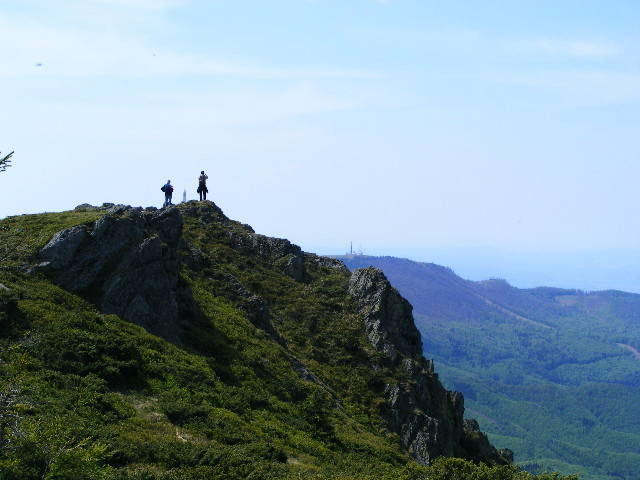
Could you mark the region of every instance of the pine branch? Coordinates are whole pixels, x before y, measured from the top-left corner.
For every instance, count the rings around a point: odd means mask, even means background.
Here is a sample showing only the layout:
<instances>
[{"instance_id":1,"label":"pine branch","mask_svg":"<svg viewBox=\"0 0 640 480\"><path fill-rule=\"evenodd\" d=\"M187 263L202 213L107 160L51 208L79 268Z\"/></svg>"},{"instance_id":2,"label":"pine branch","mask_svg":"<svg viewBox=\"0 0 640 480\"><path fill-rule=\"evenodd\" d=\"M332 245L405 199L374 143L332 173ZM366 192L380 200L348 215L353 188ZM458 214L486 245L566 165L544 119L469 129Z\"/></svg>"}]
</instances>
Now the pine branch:
<instances>
[{"instance_id":1,"label":"pine branch","mask_svg":"<svg viewBox=\"0 0 640 480\"><path fill-rule=\"evenodd\" d=\"M9 154L2 158L0 158L0 172L1 172L5 171L9 166L10 168L11 159L10 159L14 153L14 151L13 151L9 153Z\"/></svg>"}]
</instances>

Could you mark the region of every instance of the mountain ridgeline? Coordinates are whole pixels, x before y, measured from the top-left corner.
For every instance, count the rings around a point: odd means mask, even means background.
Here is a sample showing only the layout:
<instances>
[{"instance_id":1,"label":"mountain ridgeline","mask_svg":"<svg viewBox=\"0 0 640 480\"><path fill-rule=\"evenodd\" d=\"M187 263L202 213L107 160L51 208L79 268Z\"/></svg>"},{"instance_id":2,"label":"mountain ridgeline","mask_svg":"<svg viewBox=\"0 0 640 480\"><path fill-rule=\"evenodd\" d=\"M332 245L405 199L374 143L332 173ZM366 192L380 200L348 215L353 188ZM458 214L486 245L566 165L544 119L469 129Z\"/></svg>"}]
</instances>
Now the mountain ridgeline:
<instances>
[{"instance_id":1,"label":"mountain ridgeline","mask_svg":"<svg viewBox=\"0 0 640 480\"><path fill-rule=\"evenodd\" d=\"M581 473L581 478L597 480L636 479L640 468L640 341L640 295L615 291L590 292L553 288L518 289L499 279L476 282L462 279L447 267L390 257L371 257L359 255L339 257L352 269L374 266L383 270L390 281L413 305L416 322L422 333L425 355L433 359L446 385L464 393L468 412L478 419L494 445L512 447L519 463L532 472L550 470Z\"/></svg>"},{"instance_id":2,"label":"mountain ridgeline","mask_svg":"<svg viewBox=\"0 0 640 480\"><path fill-rule=\"evenodd\" d=\"M511 465L512 452L493 448L474 420L464 419L464 399L460 393L446 390L423 353L422 339L414 323L411 305L394 289L380 270L370 267L351 272L339 261L306 253L289 241L257 235L250 226L230 220L212 202L190 202L165 209L83 205L69 212L11 217L0 221L0 473L0 479L95 479L372 478L438 479L443 478L528 479L533 477Z\"/></svg>"}]
</instances>

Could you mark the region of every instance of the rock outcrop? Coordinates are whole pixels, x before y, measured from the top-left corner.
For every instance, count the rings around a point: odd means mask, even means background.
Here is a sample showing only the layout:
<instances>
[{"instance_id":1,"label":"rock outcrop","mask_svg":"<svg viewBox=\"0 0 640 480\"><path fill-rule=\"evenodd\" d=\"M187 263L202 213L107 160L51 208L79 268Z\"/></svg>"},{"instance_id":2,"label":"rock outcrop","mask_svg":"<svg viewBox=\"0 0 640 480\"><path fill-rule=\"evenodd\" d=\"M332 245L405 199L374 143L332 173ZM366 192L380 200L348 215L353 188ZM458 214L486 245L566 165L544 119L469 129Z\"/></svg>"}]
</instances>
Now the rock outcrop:
<instances>
[{"instance_id":1,"label":"rock outcrop","mask_svg":"<svg viewBox=\"0 0 640 480\"><path fill-rule=\"evenodd\" d=\"M497 454L499 458L507 463L513 463L514 459L514 452L505 448L497 450L491 445L485 433L481 432L478 422L474 419L464 419L464 433L463 442L467 458L476 462L487 462L486 458L495 459Z\"/></svg>"},{"instance_id":2,"label":"rock outcrop","mask_svg":"<svg viewBox=\"0 0 640 480\"><path fill-rule=\"evenodd\" d=\"M179 314L181 310L191 310L190 293L188 288L181 284L179 276L180 264L178 251L186 246L181 243L182 218L177 209L171 208L160 211L152 211L116 205L91 226L78 226L58 232L38 254L39 263L34 270L44 272L52 278L55 283L72 292L81 294L95 303L104 314L116 314L145 328L152 333L173 340L179 339Z\"/></svg>"},{"instance_id":3,"label":"rock outcrop","mask_svg":"<svg viewBox=\"0 0 640 480\"><path fill-rule=\"evenodd\" d=\"M103 313L117 315L171 341L180 343L182 324L202 315L192 298L190 288L180 280L180 270L184 266L194 271L202 270L207 262L201 251L188 245L182 234L185 216L197 219L203 226L218 225L228 227L241 225L228 219L213 202L190 202L178 208L171 207L161 210L120 205L111 205L103 216L92 225L80 225L56 233L37 255L38 263L30 272L44 272L59 286L84 297L96 304ZM248 225L228 229L233 248L248 249L248 254L257 255L280 267L284 273L301 282L304 275L303 257L300 248L285 240L256 235ZM270 311L264 299L250 292L231 275L222 275L221 281L227 294L247 316L256 327L263 330L279 343L282 339L272 324ZM77 209L87 211L107 208L82 204Z\"/></svg>"},{"instance_id":4,"label":"rock outcrop","mask_svg":"<svg viewBox=\"0 0 640 480\"><path fill-rule=\"evenodd\" d=\"M422 343L419 331L412 320L412 306L390 284L380 270L373 268L355 270L351 277L349 291L357 303L357 307L364 318L365 331L372 345L387 356L395 364L401 356L416 359L422 357Z\"/></svg>"},{"instance_id":5,"label":"rock outcrop","mask_svg":"<svg viewBox=\"0 0 640 480\"><path fill-rule=\"evenodd\" d=\"M297 281L305 281L304 255L299 246L293 244L285 239L275 238L253 233L252 229L247 231L240 233L230 232L230 239L233 247L245 253L249 254L256 255L272 263L272 265L285 274Z\"/></svg>"},{"instance_id":6,"label":"rock outcrop","mask_svg":"<svg viewBox=\"0 0 640 480\"><path fill-rule=\"evenodd\" d=\"M448 391L443 387L433 369L433 364L422 357L422 342L412 316L412 307L390 284L382 272L374 267L353 271L349 289L363 318L365 331L372 346L383 355L387 364L403 368L408 378L405 382L386 385L387 414L391 427L400 437L402 444L418 462L426 465L439 456L457 456L497 464L509 464L509 459L491 446L484 434L478 434L479 430L470 429L478 422L464 420L464 399L461 393Z\"/></svg>"},{"instance_id":7,"label":"rock outcrop","mask_svg":"<svg viewBox=\"0 0 640 480\"><path fill-rule=\"evenodd\" d=\"M141 209L120 205L99 207L107 213L92 224L72 227L56 233L36 256L37 264L30 271L44 273L60 286L93 302L105 314L115 314L175 343L181 343L184 326L195 319L207 322L193 298L189 284L180 276L184 268L205 278L216 295L224 297L245 313L246 318L286 349L286 343L274 327L269 306L265 299L251 291L218 263L187 243L183 231L184 222L197 222L204 227L199 234L223 241L224 249L232 249L264 267L275 269L298 282L308 282L317 267L328 268L350 279L349 292L363 323L363 329L371 345L378 353L372 360L374 369L382 364L398 373L398 382L385 385L386 415L391 429L398 434L403 446L421 463L428 464L437 456L458 456L496 464L509 463L509 451L498 452L477 427L477 422L464 420L464 400L461 393L446 391L433 370L433 363L423 358L421 336L413 321L412 306L393 288L380 270L373 268L362 269L350 274L342 262L306 253L288 241L256 234L251 227L229 220L213 202L189 202L178 207ZM292 365L300 377L324 385L304 364L294 358ZM97 208L82 204L78 209L89 210Z\"/></svg>"},{"instance_id":8,"label":"rock outcrop","mask_svg":"<svg viewBox=\"0 0 640 480\"><path fill-rule=\"evenodd\" d=\"M347 267L342 261L328 257L323 256L319 256L315 254L309 253L305 253L305 261L312 263L318 266L328 268L337 272L341 273L345 275L351 275L350 271Z\"/></svg>"}]
</instances>

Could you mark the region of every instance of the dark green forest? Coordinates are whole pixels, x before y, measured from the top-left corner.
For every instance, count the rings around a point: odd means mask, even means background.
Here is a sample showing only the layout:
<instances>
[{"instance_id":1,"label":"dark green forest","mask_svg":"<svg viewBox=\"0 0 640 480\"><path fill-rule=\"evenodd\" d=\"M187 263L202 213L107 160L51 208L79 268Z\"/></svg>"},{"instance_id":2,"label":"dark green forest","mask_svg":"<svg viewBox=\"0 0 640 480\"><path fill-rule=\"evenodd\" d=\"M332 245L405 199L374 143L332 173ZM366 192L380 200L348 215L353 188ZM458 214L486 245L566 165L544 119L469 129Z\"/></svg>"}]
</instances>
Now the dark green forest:
<instances>
[{"instance_id":1,"label":"dark green forest","mask_svg":"<svg viewBox=\"0 0 640 480\"><path fill-rule=\"evenodd\" d=\"M414 306L414 316L423 336L425 357L433 359L444 383L449 387L464 392L468 415L477 419L494 444L514 450L516 462L532 472L552 470L581 473L581 478L597 480L635 479L640 466L640 361L628 348L640 346L640 295L616 291L588 292L552 288L518 289L501 280L474 282L463 280L445 267L389 257L344 257L345 262L351 269L372 265L384 270L389 279Z\"/></svg>"}]
</instances>

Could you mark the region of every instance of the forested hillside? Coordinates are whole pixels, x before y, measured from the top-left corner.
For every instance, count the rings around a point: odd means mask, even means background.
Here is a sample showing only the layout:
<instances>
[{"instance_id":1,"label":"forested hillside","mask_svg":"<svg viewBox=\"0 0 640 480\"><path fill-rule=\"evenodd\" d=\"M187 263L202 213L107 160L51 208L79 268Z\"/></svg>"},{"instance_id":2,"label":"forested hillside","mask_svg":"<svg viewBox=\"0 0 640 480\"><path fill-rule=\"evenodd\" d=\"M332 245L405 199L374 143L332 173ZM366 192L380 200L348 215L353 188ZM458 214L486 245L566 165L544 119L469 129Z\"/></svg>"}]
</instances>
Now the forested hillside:
<instances>
[{"instance_id":1,"label":"forested hillside","mask_svg":"<svg viewBox=\"0 0 640 480\"><path fill-rule=\"evenodd\" d=\"M211 202L191 202L162 210L106 205L100 208L84 205L70 212L12 217L0 221L0 478L4 480L55 479L173 480L178 479L445 479L526 480L533 477L510 465L510 451L492 448L474 420L464 419L463 395L443 389L431 363L421 356L422 344L408 304L377 269L363 269L351 275L341 262L305 253L287 241L257 235L250 227L230 220Z\"/></svg>"},{"instance_id":2,"label":"forested hillside","mask_svg":"<svg viewBox=\"0 0 640 480\"><path fill-rule=\"evenodd\" d=\"M614 291L592 292L546 288L523 290L512 287L505 280L465 281L445 267L390 257L340 256L351 269L372 265L382 269L396 288L413 304L415 317L423 336L425 357L432 358L446 385L464 393L469 414L476 417L493 442L499 446L508 446L514 450L516 461L531 471L555 469L567 472L579 471L585 479L636 479L640 464L640 356L635 349L640 347L640 295Z\"/></svg>"}]
</instances>

